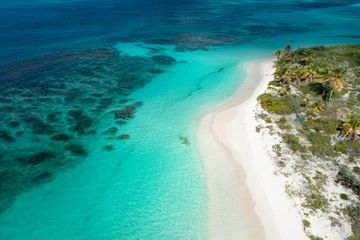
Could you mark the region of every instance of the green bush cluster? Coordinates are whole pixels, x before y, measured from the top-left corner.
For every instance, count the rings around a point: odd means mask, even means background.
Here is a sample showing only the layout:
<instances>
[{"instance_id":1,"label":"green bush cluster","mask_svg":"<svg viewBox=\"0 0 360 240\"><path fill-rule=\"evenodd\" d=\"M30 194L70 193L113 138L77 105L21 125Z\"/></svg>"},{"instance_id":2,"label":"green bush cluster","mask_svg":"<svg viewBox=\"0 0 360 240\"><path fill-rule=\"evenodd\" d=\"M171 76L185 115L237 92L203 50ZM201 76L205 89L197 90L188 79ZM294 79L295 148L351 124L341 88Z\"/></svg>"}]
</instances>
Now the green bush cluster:
<instances>
[{"instance_id":1,"label":"green bush cluster","mask_svg":"<svg viewBox=\"0 0 360 240\"><path fill-rule=\"evenodd\" d=\"M348 195L343 193L341 195L340 193L340 198L343 200L348 200Z\"/></svg>"},{"instance_id":2,"label":"green bush cluster","mask_svg":"<svg viewBox=\"0 0 360 240\"><path fill-rule=\"evenodd\" d=\"M330 118L318 117L320 118L314 119L316 120L308 119L305 122L306 126L313 129L317 131L321 131L326 134L330 135L338 133L337 132L337 130L340 124L339 120Z\"/></svg>"},{"instance_id":3,"label":"green bush cluster","mask_svg":"<svg viewBox=\"0 0 360 240\"><path fill-rule=\"evenodd\" d=\"M289 146L292 151L297 152L305 153L307 151L306 147L301 144L299 138L289 133L286 133L282 135L282 138L284 142L285 143Z\"/></svg>"},{"instance_id":4,"label":"green bush cluster","mask_svg":"<svg viewBox=\"0 0 360 240\"><path fill-rule=\"evenodd\" d=\"M350 218L353 235L346 239L349 240L356 240L360 239L360 204L358 203L356 204L351 205L347 206L344 210L344 213Z\"/></svg>"},{"instance_id":5,"label":"green bush cluster","mask_svg":"<svg viewBox=\"0 0 360 240\"><path fill-rule=\"evenodd\" d=\"M279 81L273 80L274 81L270 81L268 84L268 86L281 87L281 85Z\"/></svg>"},{"instance_id":6,"label":"green bush cluster","mask_svg":"<svg viewBox=\"0 0 360 240\"><path fill-rule=\"evenodd\" d=\"M268 124L272 123L272 119L270 118L266 118L264 119L265 123L269 123Z\"/></svg>"},{"instance_id":7,"label":"green bush cluster","mask_svg":"<svg viewBox=\"0 0 360 240\"><path fill-rule=\"evenodd\" d=\"M345 142L344 141L341 141L337 142L334 148L336 152L341 152L339 153L347 154L347 146Z\"/></svg>"},{"instance_id":8,"label":"green bush cluster","mask_svg":"<svg viewBox=\"0 0 360 240\"><path fill-rule=\"evenodd\" d=\"M277 122L278 127L283 130L289 130L291 129L291 125L287 123L287 119L285 117L281 117Z\"/></svg>"},{"instance_id":9,"label":"green bush cluster","mask_svg":"<svg viewBox=\"0 0 360 240\"><path fill-rule=\"evenodd\" d=\"M308 221L304 219L303 220L303 224L304 228L309 228L311 225L312 224Z\"/></svg>"},{"instance_id":10,"label":"green bush cluster","mask_svg":"<svg viewBox=\"0 0 360 240\"><path fill-rule=\"evenodd\" d=\"M332 145L330 137L319 132L311 132L307 134L307 138L310 142L311 143L310 150L312 153L318 156L335 156L335 151L333 146Z\"/></svg>"},{"instance_id":11,"label":"green bush cluster","mask_svg":"<svg viewBox=\"0 0 360 240\"><path fill-rule=\"evenodd\" d=\"M279 157L282 155L281 150L282 152L281 145L280 144L276 144L272 146L272 149L275 154Z\"/></svg>"},{"instance_id":12,"label":"green bush cluster","mask_svg":"<svg viewBox=\"0 0 360 240\"><path fill-rule=\"evenodd\" d=\"M291 114L293 112L290 104L287 97L283 97L275 96L269 93L264 93L258 97L258 99L262 108L270 112L281 115Z\"/></svg>"},{"instance_id":13,"label":"green bush cluster","mask_svg":"<svg viewBox=\"0 0 360 240\"><path fill-rule=\"evenodd\" d=\"M306 202L302 206L308 208L314 211L321 210L325 210L329 207L329 203L328 200L322 193L318 192L313 192L309 194L308 193L305 197Z\"/></svg>"}]
</instances>

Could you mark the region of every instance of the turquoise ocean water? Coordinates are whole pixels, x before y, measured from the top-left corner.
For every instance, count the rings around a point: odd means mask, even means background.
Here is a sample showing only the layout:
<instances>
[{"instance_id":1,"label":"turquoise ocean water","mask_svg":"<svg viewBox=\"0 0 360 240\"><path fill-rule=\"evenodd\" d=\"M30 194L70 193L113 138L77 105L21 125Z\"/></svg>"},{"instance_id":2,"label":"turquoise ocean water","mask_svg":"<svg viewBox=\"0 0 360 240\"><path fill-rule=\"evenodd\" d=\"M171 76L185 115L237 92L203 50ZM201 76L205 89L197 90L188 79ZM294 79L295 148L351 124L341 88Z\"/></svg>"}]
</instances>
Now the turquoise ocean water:
<instances>
[{"instance_id":1,"label":"turquoise ocean water","mask_svg":"<svg viewBox=\"0 0 360 240\"><path fill-rule=\"evenodd\" d=\"M238 1L190 1L186 0L172 1L109 1L71 0L63 1L1 1L0 6L0 170L0 239L182 239L208 239L206 178L196 141L197 128L202 115L231 95L244 78L246 62L254 59L269 57L275 49L290 43L293 47L327 44L360 43L360 10L358 1Z\"/></svg>"}]
</instances>

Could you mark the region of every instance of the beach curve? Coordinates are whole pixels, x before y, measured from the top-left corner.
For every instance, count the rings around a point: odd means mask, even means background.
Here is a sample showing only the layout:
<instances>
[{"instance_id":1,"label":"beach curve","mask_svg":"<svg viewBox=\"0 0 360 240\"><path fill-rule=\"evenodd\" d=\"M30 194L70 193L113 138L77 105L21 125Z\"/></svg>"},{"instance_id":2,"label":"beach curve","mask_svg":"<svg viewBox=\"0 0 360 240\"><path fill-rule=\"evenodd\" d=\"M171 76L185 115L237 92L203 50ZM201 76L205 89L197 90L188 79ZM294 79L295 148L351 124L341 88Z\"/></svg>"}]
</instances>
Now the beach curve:
<instances>
[{"instance_id":1,"label":"beach curve","mask_svg":"<svg viewBox=\"0 0 360 240\"><path fill-rule=\"evenodd\" d=\"M248 63L246 79L229 99L206 115L201 121L199 129L199 147L203 159L208 181L209 209L209 239L266 239L270 240L307 239L303 229L300 216L285 192L285 183L278 177L274 175L273 160L268 152L269 146L255 130L257 124L254 112L257 106L257 96L266 90L268 82L272 80L273 70L273 59L261 59Z\"/></svg>"}]
</instances>

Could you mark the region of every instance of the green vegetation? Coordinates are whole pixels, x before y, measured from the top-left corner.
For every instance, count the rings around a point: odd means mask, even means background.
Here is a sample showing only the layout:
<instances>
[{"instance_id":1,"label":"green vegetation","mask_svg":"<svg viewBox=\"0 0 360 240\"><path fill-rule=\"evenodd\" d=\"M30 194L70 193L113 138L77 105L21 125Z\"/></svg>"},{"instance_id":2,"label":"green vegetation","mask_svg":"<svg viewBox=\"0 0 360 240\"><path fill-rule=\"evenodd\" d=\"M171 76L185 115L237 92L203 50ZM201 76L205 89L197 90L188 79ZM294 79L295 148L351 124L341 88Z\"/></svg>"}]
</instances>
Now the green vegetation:
<instances>
[{"instance_id":1,"label":"green vegetation","mask_svg":"<svg viewBox=\"0 0 360 240\"><path fill-rule=\"evenodd\" d=\"M269 123L275 122L279 129L274 129L273 133L278 133L287 147L276 144L272 149L276 156L281 157L281 161L277 161L278 166L292 166L293 162L285 165L284 156L287 148L291 150L291 155L295 157L295 171L302 176L304 191L291 190L304 198L302 206L310 210L309 215L320 211L324 214L337 211L332 202L337 197L340 201L345 210L343 216L347 216L351 220L353 235L348 240L360 239L360 205L358 199L360 199L360 94L360 45L342 45L329 47L320 46L311 48L301 48L293 50L288 46L274 53L276 58L274 80L269 83L267 92L258 97L261 107L267 112L265 122ZM331 181L353 191L354 196L339 192L337 196L332 195L326 192L327 181ZM303 222L304 228L310 228L310 222L304 219ZM308 232L310 239L317 240L322 239L315 236ZM286 186L286 190L290 197L290 186ZM307 161L299 161L300 158ZM285 170L283 174L289 174Z\"/></svg>"},{"instance_id":2,"label":"green vegetation","mask_svg":"<svg viewBox=\"0 0 360 240\"><path fill-rule=\"evenodd\" d=\"M341 195L340 193L340 198L344 200L348 200L348 195L343 193Z\"/></svg>"},{"instance_id":3,"label":"green vegetation","mask_svg":"<svg viewBox=\"0 0 360 240\"><path fill-rule=\"evenodd\" d=\"M285 117L281 117L279 121L276 122L280 129L285 130L289 130L291 129L291 125L289 124L288 123L286 118Z\"/></svg>"},{"instance_id":4,"label":"green vegetation","mask_svg":"<svg viewBox=\"0 0 360 240\"><path fill-rule=\"evenodd\" d=\"M264 121L269 124L272 123L272 119L270 118L265 118Z\"/></svg>"},{"instance_id":5,"label":"green vegetation","mask_svg":"<svg viewBox=\"0 0 360 240\"><path fill-rule=\"evenodd\" d=\"M322 193L316 192L318 193L312 193L308 194L305 196L306 200L306 202L301 205L314 211L321 210L325 210L328 208L329 204L328 200Z\"/></svg>"},{"instance_id":6,"label":"green vegetation","mask_svg":"<svg viewBox=\"0 0 360 240\"><path fill-rule=\"evenodd\" d=\"M272 148L273 152L275 152L275 153L279 158L282 154L281 153L282 148L281 150L281 145L279 144L274 144Z\"/></svg>"},{"instance_id":7,"label":"green vegetation","mask_svg":"<svg viewBox=\"0 0 360 240\"><path fill-rule=\"evenodd\" d=\"M312 153L320 157L325 156L330 156L330 157L335 155L335 151L333 146L332 145L330 137L326 135L322 134L318 132L311 132L307 134L307 138L311 144L310 148L309 148Z\"/></svg>"},{"instance_id":8,"label":"green vegetation","mask_svg":"<svg viewBox=\"0 0 360 240\"><path fill-rule=\"evenodd\" d=\"M332 135L337 133L338 132L338 128L340 124L340 121L336 119L321 117L320 117L313 120L313 118L308 118L305 122L307 127L308 127L317 131L320 131L328 135Z\"/></svg>"},{"instance_id":9,"label":"green vegetation","mask_svg":"<svg viewBox=\"0 0 360 240\"><path fill-rule=\"evenodd\" d=\"M303 220L303 224L304 228L309 228L311 225L312 224L308 221L304 219Z\"/></svg>"},{"instance_id":10,"label":"green vegetation","mask_svg":"<svg viewBox=\"0 0 360 240\"><path fill-rule=\"evenodd\" d=\"M353 235L348 238L347 240L356 240L360 239L360 206L359 201L358 203L347 206L343 211L347 216L349 216L351 223L351 224Z\"/></svg>"},{"instance_id":11,"label":"green vegetation","mask_svg":"<svg viewBox=\"0 0 360 240\"><path fill-rule=\"evenodd\" d=\"M309 238L311 240L323 240L323 238L312 235L310 235Z\"/></svg>"},{"instance_id":12,"label":"green vegetation","mask_svg":"<svg viewBox=\"0 0 360 240\"><path fill-rule=\"evenodd\" d=\"M258 132L260 132L262 127L260 126L256 126L256 132L260 133Z\"/></svg>"},{"instance_id":13,"label":"green vegetation","mask_svg":"<svg viewBox=\"0 0 360 240\"><path fill-rule=\"evenodd\" d=\"M292 109L290 104L287 98L283 97L274 96L274 95L267 93L260 95L258 98L260 102L262 108L268 111L273 113L282 115L286 114L290 114L292 113Z\"/></svg>"},{"instance_id":14,"label":"green vegetation","mask_svg":"<svg viewBox=\"0 0 360 240\"><path fill-rule=\"evenodd\" d=\"M282 138L284 142L285 143L289 146L292 151L297 152L305 153L307 151L306 147L301 144L299 138L289 133L286 133L282 135Z\"/></svg>"}]
</instances>

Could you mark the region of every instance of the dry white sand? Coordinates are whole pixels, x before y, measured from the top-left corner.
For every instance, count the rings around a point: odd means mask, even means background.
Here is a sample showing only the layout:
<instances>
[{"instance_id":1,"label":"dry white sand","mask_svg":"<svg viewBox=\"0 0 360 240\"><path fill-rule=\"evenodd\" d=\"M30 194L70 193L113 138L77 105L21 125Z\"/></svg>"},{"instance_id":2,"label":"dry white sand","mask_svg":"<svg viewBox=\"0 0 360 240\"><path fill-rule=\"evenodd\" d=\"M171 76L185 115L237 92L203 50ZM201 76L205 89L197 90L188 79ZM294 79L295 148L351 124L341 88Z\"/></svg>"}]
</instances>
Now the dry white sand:
<instances>
[{"instance_id":1,"label":"dry white sand","mask_svg":"<svg viewBox=\"0 0 360 240\"><path fill-rule=\"evenodd\" d=\"M200 125L199 132L199 140L200 150L203 157L208 180L209 204L209 239L235 239L254 240L258 239L277 240L297 240L307 239L303 229L301 218L285 192L285 183L278 177L274 175L274 169L273 160L267 150L272 143L265 142L256 131L255 109L258 104L256 98L266 90L267 84L272 78L273 70L273 60L261 60L247 64L247 78L240 86L236 92L230 99L210 113L205 116Z\"/></svg>"}]
</instances>

